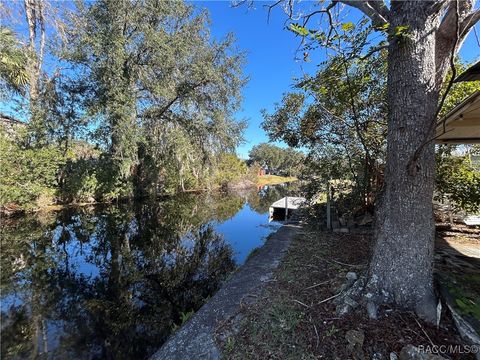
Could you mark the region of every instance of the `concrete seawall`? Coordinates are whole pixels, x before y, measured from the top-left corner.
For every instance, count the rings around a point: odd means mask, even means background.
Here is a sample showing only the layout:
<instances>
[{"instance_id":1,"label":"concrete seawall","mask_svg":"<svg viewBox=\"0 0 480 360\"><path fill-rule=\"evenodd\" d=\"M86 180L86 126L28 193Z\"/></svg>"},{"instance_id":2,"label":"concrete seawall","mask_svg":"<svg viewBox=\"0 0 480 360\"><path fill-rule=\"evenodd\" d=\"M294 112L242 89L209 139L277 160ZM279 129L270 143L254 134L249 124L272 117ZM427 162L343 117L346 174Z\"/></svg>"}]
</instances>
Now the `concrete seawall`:
<instances>
[{"instance_id":1,"label":"concrete seawall","mask_svg":"<svg viewBox=\"0 0 480 360\"><path fill-rule=\"evenodd\" d=\"M169 338L165 344L149 359L154 360L215 359L221 359L221 353L214 342L214 332L219 323L237 314L242 303L251 303L254 296L259 294L265 284L272 278L273 272L280 262L293 237L300 231L301 227L295 224L286 224L267 239L266 243L253 254L244 265L240 267L215 295L198 311L193 315L191 319Z\"/></svg>"}]
</instances>

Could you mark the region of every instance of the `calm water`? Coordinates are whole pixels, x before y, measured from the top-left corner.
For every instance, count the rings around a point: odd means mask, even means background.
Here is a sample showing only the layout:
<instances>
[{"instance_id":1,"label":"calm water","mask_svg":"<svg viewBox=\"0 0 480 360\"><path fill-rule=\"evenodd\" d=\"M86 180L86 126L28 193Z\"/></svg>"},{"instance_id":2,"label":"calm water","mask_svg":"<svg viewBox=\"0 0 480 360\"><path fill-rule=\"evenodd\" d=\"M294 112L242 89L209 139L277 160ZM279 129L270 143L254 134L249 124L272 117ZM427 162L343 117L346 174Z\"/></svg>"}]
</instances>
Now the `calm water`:
<instances>
[{"instance_id":1,"label":"calm water","mask_svg":"<svg viewBox=\"0 0 480 360\"><path fill-rule=\"evenodd\" d=\"M153 203L141 203L99 207L70 209L58 212L52 212L3 221L1 231L1 359L34 358L51 359L145 359L160 346L172 331L194 311L198 310L236 267L244 262L251 250L263 244L266 236L278 228L279 224L268 223L268 206L285 195L295 195L295 190L284 186L277 186L240 194L184 195Z\"/></svg>"}]
</instances>

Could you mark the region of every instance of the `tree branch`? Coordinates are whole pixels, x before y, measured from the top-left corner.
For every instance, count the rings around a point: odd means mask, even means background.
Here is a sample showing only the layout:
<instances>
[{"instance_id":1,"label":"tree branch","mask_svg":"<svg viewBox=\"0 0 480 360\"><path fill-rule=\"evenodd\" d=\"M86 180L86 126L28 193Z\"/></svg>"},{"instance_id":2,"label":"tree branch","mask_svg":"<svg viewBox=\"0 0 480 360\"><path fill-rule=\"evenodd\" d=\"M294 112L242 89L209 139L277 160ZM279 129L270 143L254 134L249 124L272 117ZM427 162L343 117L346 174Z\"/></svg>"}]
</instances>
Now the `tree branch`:
<instances>
[{"instance_id":1,"label":"tree branch","mask_svg":"<svg viewBox=\"0 0 480 360\"><path fill-rule=\"evenodd\" d=\"M449 3L449 0L440 0L433 3L428 7L427 12L428 14L432 15L437 13L443 10L445 6Z\"/></svg>"},{"instance_id":2,"label":"tree branch","mask_svg":"<svg viewBox=\"0 0 480 360\"><path fill-rule=\"evenodd\" d=\"M479 21L480 14L478 9L472 11L474 6L475 0L456 0L448 3L448 6L440 24L436 36L436 59L437 85L441 86L448 70L448 59L451 57L450 52L457 53L470 29ZM458 33L456 30L458 25Z\"/></svg>"},{"instance_id":3,"label":"tree branch","mask_svg":"<svg viewBox=\"0 0 480 360\"><path fill-rule=\"evenodd\" d=\"M447 10L445 15L443 18L438 30L439 34L443 37L453 39L455 35L453 31L451 31L455 29L457 20L457 12L461 23L468 18L467 14L470 12L474 4L474 0L458 0L458 6L456 5L457 1L453 1L449 2Z\"/></svg>"},{"instance_id":4,"label":"tree branch","mask_svg":"<svg viewBox=\"0 0 480 360\"><path fill-rule=\"evenodd\" d=\"M465 18L461 23L460 26L460 35L461 37L466 36L472 27L480 21L480 9L476 9L478 10L472 12L468 15Z\"/></svg>"},{"instance_id":5,"label":"tree branch","mask_svg":"<svg viewBox=\"0 0 480 360\"><path fill-rule=\"evenodd\" d=\"M388 19L385 18L374 8L378 7L382 7L380 5L373 7L372 6L371 2L367 1L349 0L332 0L332 2L339 2L352 7L356 8L362 12L370 18L374 26L379 26L384 25L388 23ZM386 5L385 9L381 11L385 13Z\"/></svg>"},{"instance_id":6,"label":"tree branch","mask_svg":"<svg viewBox=\"0 0 480 360\"><path fill-rule=\"evenodd\" d=\"M367 59L374 54L382 50L388 49L389 45L388 43L386 44L381 45L371 48L369 52L363 56L360 57L360 60L365 60Z\"/></svg>"},{"instance_id":7,"label":"tree branch","mask_svg":"<svg viewBox=\"0 0 480 360\"><path fill-rule=\"evenodd\" d=\"M368 1L369 5L376 11L388 22L390 21L390 11L383 0L373 0Z\"/></svg>"}]
</instances>

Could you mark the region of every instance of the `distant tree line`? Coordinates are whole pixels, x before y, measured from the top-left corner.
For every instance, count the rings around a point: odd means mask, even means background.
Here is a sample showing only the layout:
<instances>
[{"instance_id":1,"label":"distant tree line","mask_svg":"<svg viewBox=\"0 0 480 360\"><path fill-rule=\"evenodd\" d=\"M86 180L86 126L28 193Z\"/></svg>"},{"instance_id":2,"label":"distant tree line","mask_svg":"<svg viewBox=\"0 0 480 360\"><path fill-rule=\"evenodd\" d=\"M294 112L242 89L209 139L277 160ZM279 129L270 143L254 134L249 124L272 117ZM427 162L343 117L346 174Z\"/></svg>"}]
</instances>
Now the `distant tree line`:
<instances>
[{"instance_id":1,"label":"distant tree line","mask_svg":"<svg viewBox=\"0 0 480 360\"><path fill-rule=\"evenodd\" d=\"M267 143L262 143L253 147L249 153L249 164L256 164L264 169L268 174L288 176L300 176L302 172L305 156L302 152L289 147L287 148L283 148Z\"/></svg>"}]
</instances>

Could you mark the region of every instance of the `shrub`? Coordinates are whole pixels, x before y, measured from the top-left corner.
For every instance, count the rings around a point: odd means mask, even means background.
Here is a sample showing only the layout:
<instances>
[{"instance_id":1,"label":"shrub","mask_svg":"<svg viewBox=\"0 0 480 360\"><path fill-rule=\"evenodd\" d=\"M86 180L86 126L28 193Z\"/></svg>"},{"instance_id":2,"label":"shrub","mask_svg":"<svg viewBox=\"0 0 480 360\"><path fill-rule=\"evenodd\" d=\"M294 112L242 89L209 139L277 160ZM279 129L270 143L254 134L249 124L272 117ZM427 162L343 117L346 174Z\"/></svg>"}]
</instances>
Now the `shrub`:
<instances>
[{"instance_id":1,"label":"shrub","mask_svg":"<svg viewBox=\"0 0 480 360\"><path fill-rule=\"evenodd\" d=\"M65 163L65 158L59 150L54 146L47 146L40 148L28 148L21 145L19 141L15 141L11 136L0 130L0 206L16 205L24 209L32 209L38 207L37 201L41 200L41 205L45 205L54 201L58 184L58 178L59 170Z\"/></svg>"},{"instance_id":2,"label":"shrub","mask_svg":"<svg viewBox=\"0 0 480 360\"><path fill-rule=\"evenodd\" d=\"M234 154L224 153L219 156L217 163L214 180L215 184L221 185L225 185L232 182L237 181L245 177L248 171L247 165L244 161L240 159Z\"/></svg>"},{"instance_id":3,"label":"shrub","mask_svg":"<svg viewBox=\"0 0 480 360\"><path fill-rule=\"evenodd\" d=\"M476 212L480 210L480 171L474 168L469 155L460 156L455 156L448 153L440 152L437 156L437 168L436 183L437 191L443 196L451 200L456 208L469 212Z\"/></svg>"}]
</instances>

